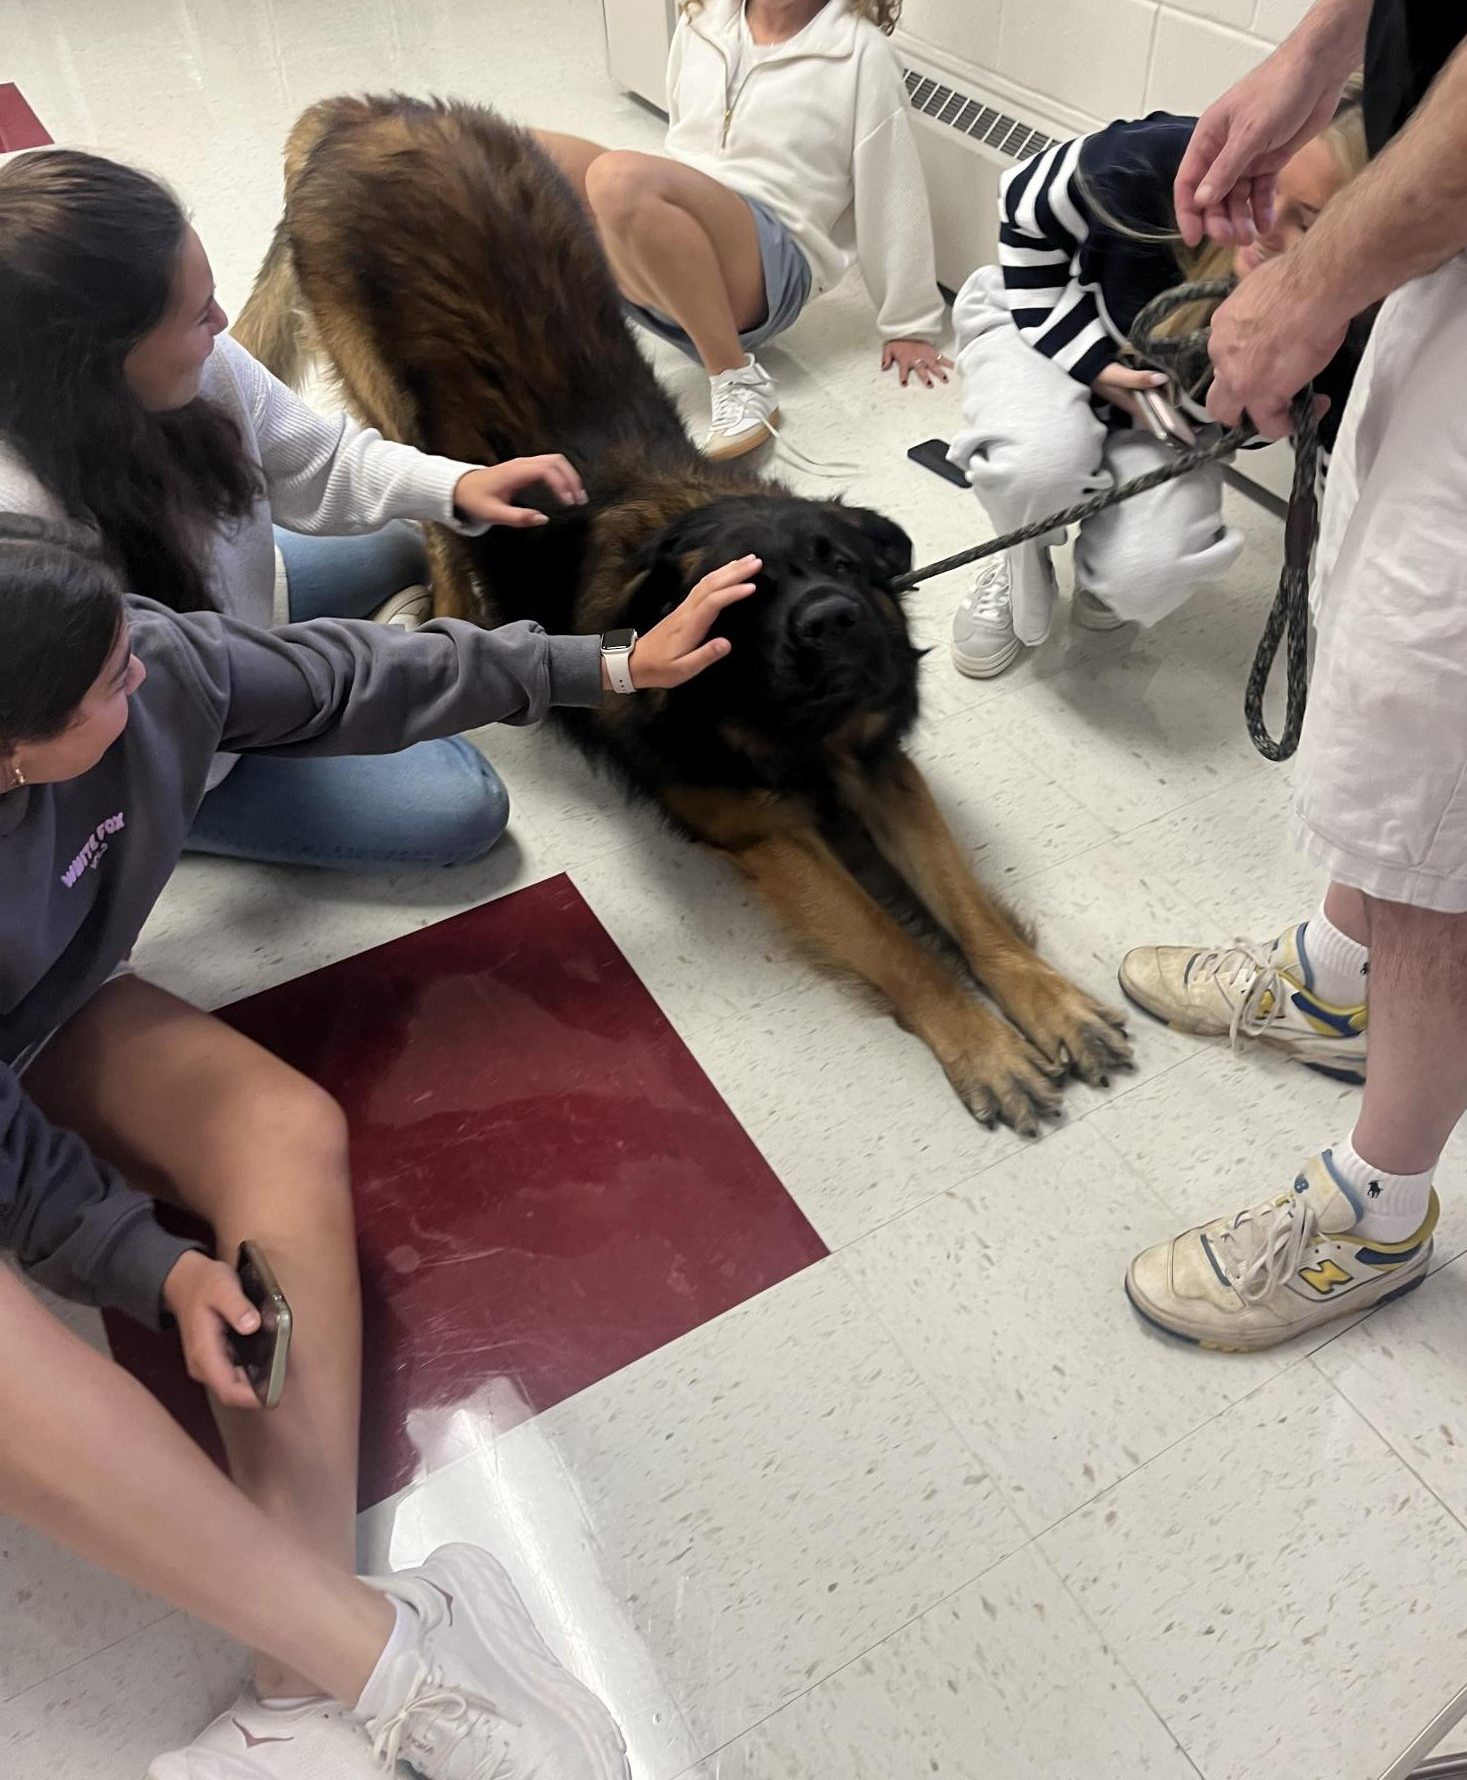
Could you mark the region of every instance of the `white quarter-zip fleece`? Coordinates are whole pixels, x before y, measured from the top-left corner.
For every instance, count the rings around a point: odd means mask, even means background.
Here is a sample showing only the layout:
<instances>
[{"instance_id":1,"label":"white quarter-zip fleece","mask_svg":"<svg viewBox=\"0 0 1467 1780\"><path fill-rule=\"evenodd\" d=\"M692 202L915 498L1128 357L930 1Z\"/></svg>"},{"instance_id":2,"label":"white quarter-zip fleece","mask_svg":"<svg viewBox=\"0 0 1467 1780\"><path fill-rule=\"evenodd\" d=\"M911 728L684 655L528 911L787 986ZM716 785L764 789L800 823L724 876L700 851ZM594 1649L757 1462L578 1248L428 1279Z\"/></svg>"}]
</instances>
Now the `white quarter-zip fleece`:
<instances>
[{"instance_id":1,"label":"white quarter-zip fleece","mask_svg":"<svg viewBox=\"0 0 1467 1780\"><path fill-rule=\"evenodd\" d=\"M830 0L799 34L733 78L743 0L710 0L701 12L678 20L668 69L668 154L771 210L785 224L810 264L816 292L830 289L855 261L878 311L881 338L937 340L943 330L943 306L936 282L930 210L908 113L908 100L895 53L879 31L840 0Z\"/></svg>"}]
</instances>

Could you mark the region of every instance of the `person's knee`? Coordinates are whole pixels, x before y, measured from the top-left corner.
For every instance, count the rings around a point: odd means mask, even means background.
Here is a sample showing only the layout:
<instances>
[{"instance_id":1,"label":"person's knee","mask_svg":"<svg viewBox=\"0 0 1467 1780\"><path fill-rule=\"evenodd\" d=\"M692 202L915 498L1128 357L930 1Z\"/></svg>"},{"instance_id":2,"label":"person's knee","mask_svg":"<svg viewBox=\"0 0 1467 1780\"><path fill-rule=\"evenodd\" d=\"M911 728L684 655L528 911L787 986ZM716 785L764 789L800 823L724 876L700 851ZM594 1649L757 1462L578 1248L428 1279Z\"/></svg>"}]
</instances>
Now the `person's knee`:
<instances>
[{"instance_id":1,"label":"person's knee","mask_svg":"<svg viewBox=\"0 0 1467 1780\"><path fill-rule=\"evenodd\" d=\"M598 224L614 233L620 233L642 221L658 200L655 158L631 151L609 151L595 158L585 173L587 201Z\"/></svg>"},{"instance_id":2,"label":"person's knee","mask_svg":"<svg viewBox=\"0 0 1467 1780\"><path fill-rule=\"evenodd\" d=\"M1100 466L1095 440L1084 426L1068 427L1061 425L1046 433L1018 427L1007 429L994 428L966 443L965 464L970 483L999 525L1020 524L1067 507L1106 486L1108 480Z\"/></svg>"},{"instance_id":3,"label":"person's knee","mask_svg":"<svg viewBox=\"0 0 1467 1780\"><path fill-rule=\"evenodd\" d=\"M468 865L486 856L506 832L510 813L510 801L506 786L486 760L465 740L456 737L453 752L418 811L420 829L413 849L423 860L449 867Z\"/></svg>"},{"instance_id":4,"label":"person's knee","mask_svg":"<svg viewBox=\"0 0 1467 1780\"><path fill-rule=\"evenodd\" d=\"M270 1081L260 1083L256 1110L259 1154L244 1191L248 1204L233 1203L221 1208L221 1220L259 1242L269 1255L284 1255L303 1243L324 1251L354 1247L355 1225L350 1183L348 1122L344 1110L326 1090L294 1070L279 1064Z\"/></svg>"}]
</instances>

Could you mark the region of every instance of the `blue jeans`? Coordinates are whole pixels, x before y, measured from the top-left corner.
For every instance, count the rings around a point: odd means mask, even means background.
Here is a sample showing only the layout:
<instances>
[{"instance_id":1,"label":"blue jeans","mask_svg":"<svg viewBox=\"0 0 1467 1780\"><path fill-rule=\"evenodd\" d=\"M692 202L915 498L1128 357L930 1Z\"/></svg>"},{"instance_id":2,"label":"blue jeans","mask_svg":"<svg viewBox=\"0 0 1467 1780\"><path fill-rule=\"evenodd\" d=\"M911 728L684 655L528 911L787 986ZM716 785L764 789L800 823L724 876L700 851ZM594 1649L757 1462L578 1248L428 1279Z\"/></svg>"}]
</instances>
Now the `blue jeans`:
<instances>
[{"instance_id":1,"label":"blue jeans","mask_svg":"<svg viewBox=\"0 0 1467 1780\"><path fill-rule=\"evenodd\" d=\"M256 861L358 870L389 870L411 865L459 866L480 858L501 838L510 808L505 786L479 752L461 737L417 743L396 754L285 760L246 755L200 805L186 846L191 851ZM365 618L401 588L428 580L428 563L416 529L397 522L372 535L315 538L277 530L276 539L285 565L291 621L330 617Z\"/></svg>"}]
</instances>

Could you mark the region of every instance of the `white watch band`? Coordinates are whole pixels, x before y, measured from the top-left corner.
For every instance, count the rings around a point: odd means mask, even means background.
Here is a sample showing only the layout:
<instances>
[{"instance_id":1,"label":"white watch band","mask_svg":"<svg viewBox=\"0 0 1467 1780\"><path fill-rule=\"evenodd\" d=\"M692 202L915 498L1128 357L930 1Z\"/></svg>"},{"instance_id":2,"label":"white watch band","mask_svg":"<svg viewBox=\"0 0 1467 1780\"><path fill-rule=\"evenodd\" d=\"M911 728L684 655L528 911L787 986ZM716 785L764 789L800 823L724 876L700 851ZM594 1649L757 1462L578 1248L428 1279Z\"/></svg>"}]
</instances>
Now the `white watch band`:
<instances>
[{"instance_id":1,"label":"white watch band","mask_svg":"<svg viewBox=\"0 0 1467 1780\"><path fill-rule=\"evenodd\" d=\"M630 694L636 691L630 668L631 649L607 650L603 649L602 655L612 690L619 694Z\"/></svg>"}]
</instances>

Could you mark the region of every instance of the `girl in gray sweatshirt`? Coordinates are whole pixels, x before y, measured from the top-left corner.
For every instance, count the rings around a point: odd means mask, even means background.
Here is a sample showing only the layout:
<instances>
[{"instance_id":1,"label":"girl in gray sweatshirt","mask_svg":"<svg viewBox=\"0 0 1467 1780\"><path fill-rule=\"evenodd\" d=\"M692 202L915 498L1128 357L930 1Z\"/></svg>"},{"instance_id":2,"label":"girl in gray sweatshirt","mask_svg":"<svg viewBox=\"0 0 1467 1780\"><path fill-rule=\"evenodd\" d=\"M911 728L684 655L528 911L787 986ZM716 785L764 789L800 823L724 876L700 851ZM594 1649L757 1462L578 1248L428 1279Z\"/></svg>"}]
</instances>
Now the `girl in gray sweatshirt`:
<instances>
[{"instance_id":1,"label":"girl in gray sweatshirt","mask_svg":"<svg viewBox=\"0 0 1467 1780\"><path fill-rule=\"evenodd\" d=\"M621 1739L604 1707L548 1659L505 1580L482 1553L449 1547L416 1574L368 1590L352 1578L360 1329L342 1115L320 1090L216 1020L119 971L176 863L219 752L287 757L383 753L495 721L532 724L553 704L596 705L607 683L598 637L551 637L529 622L490 631L448 620L408 633L365 622L323 620L266 631L214 612L180 613L128 596L87 534L25 516L0 515L0 1247L55 1293L177 1326L191 1373L210 1389L239 1490L224 1482L149 1396L63 1328L7 1269L0 1266L0 1507L255 1647L256 1684L186 1752L158 1758L150 1777L379 1773L398 1758L445 1777L465 1735L490 1758L571 1780L625 1780ZM280 1406L263 1413L232 1358L228 1337L258 1323L229 1263L246 1235L264 1246L296 1318L289 1374ZM720 609L751 591L752 558L710 575L632 651L635 687L679 685L728 651L726 639L704 640ZM123 1171L210 1223L220 1257L162 1230L149 1197ZM497 1698L506 1668L531 1679L509 1715Z\"/></svg>"}]
</instances>

